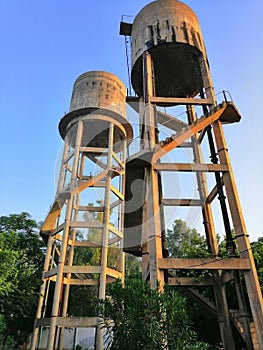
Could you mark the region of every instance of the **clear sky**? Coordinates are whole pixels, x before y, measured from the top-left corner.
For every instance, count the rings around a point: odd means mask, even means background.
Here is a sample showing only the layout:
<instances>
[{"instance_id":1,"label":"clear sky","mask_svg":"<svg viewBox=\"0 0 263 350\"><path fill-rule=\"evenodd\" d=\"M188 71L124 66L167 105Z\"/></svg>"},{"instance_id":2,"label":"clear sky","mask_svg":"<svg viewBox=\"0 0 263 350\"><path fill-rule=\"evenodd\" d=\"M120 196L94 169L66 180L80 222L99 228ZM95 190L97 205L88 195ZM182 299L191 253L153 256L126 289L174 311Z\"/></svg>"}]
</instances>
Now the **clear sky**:
<instances>
[{"instance_id":1,"label":"clear sky","mask_svg":"<svg viewBox=\"0 0 263 350\"><path fill-rule=\"evenodd\" d=\"M54 178L57 156L62 143L57 127L60 119L69 108L73 83L80 74L92 70L104 70L114 73L127 84L127 74L124 38L119 36L119 24L122 15L136 15L142 7L150 2L146 0L111 1L99 0L95 1L89 0L0 0L0 57L1 159L0 184L1 188L0 215L5 215L27 211L38 221L44 219L53 200L56 188ZM263 0L222 0L218 1L184 0L198 15L207 48L215 91L229 90L243 117L239 124L233 124L225 127L228 145L243 210L251 240L256 240L259 236L263 236L262 217L263 180L262 173L262 148L261 144L263 127L262 100L261 94L263 77Z\"/></svg>"}]
</instances>

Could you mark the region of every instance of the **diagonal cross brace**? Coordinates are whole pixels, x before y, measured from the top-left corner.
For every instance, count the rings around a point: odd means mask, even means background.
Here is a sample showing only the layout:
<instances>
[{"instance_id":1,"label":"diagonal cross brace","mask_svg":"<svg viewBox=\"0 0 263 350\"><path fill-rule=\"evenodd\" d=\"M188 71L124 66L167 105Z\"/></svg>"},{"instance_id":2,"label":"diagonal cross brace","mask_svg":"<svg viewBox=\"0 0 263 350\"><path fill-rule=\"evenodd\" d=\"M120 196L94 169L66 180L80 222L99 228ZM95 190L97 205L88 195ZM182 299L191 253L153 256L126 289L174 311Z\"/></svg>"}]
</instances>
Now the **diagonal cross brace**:
<instances>
[{"instance_id":1,"label":"diagonal cross brace","mask_svg":"<svg viewBox=\"0 0 263 350\"><path fill-rule=\"evenodd\" d=\"M224 112L226 108L227 107L224 107L213 114L207 117L203 117L199 119L195 124L190 125L188 129L175 136L172 141L164 145L156 150L153 155L152 162L154 163L166 154L180 145L184 142L191 137L204 129L219 119Z\"/></svg>"}]
</instances>

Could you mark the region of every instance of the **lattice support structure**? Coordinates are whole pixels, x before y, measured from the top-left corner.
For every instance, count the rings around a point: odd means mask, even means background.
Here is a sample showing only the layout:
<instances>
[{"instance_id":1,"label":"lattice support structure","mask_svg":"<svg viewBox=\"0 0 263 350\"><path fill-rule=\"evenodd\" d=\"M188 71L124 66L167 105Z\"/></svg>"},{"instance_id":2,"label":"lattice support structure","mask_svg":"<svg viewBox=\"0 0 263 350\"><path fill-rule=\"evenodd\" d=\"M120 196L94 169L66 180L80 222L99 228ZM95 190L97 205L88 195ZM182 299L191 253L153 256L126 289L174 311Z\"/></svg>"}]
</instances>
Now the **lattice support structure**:
<instances>
[{"instance_id":1,"label":"lattice support structure","mask_svg":"<svg viewBox=\"0 0 263 350\"><path fill-rule=\"evenodd\" d=\"M175 270L195 270L195 266L205 270L210 270L213 274L212 284L214 291L218 321L225 349L235 349L235 344L231 329L231 314L227 302L225 287L223 282L224 274L227 270L233 271L233 280L235 284L237 298L240 310L241 320L245 334L244 339L248 349L258 349L253 343L249 325L252 317L256 326L257 340L254 334L254 343L261 347L263 326L262 321L262 298L252 252L249 242L239 201L229 158L228 151L223 131L222 122L231 123L238 119L238 112L232 102L226 102L221 105L217 106L211 85L206 90L206 95L200 103L210 110L205 116L197 119L194 107L191 103L192 98L176 100L176 104L185 105L188 117L188 125L183 130L176 133L172 131L168 142L156 142L156 125L158 125L158 113L155 107L156 102L167 104L166 98L156 98L151 95L153 80L148 71L152 72L150 53L145 53L144 77L148 85L144 90L149 94L145 96L144 120L146 124L145 133L142 138L147 140L148 148L142 148L141 152L146 151L152 152L152 159L146 171L145 180L149 189L145 198L148 211L144 219L148 224L148 252L143 259L144 263L143 272L146 279L150 279L152 287L156 286L156 281L162 288L164 281L164 271ZM186 260L163 258L163 244L160 225L162 219L160 203L170 206L200 206L202 212L208 248L211 254L211 260L207 261L204 259ZM170 172L177 173L192 172L196 174L198 188L200 199L189 198L185 199L179 198L158 198L158 178L164 172ZM229 205L230 212L222 210L223 221L229 221L228 215L231 214L231 219L235 232L235 239L237 243L237 255L233 256L233 247L227 245L230 258L218 259L218 248L211 205L214 199L222 194ZM185 144L193 153L194 163L163 163L162 158L178 147L183 148ZM217 163L208 164L202 162L202 144L209 131L219 158ZM247 312L244 298L241 289L240 274L245 277L246 287L249 298L252 315ZM219 188L219 182L215 183L213 190L209 194L205 173L215 173L215 181L219 178L223 188ZM209 71L205 70L207 76L209 77ZM169 103L173 103L171 97ZM192 102L197 104L198 100Z\"/></svg>"},{"instance_id":2,"label":"lattice support structure","mask_svg":"<svg viewBox=\"0 0 263 350\"><path fill-rule=\"evenodd\" d=\"M132 130L130 124L116 110L124 110L126 106L110 106L111 110L96 108L94 100L92 111L82 108L72 110L66 118L67 122L66 131L64 137L65 141L57 192L55 200L46 219L41 228L41 234L48 243L39 302L32 341L31 349L39 348L43 328L47 334L47 344L41 345L50 350L55 349L61 350L65 348L65 329L70 328L75 335L79 328L92 328L96 338L94 348L103 350L103 338L102 321L99 317L97 309L99 299L106 299L106 284L124 278L123 227L126 152L128 140L132 138ZM79 298L83 298L83 311L76 303L74 296L77 292ZM87 83L94 81L99 84L105 77L92 76ZM91 92L85 91L87 101L90 96ZM112 84L106 75L108 85ZM47 309L51 305L51 310Z\"/></svg>"},{"instance_id":3,"label":"lattice support structure","mask_svg":"<svg viewBox=\"0 0 263 350\"><path fill-rule=\"evenodd\" d=\"M144 184L138 193L133 193L138 199L134 204L134 211L125 212L125 224L124 251L142 257L142 275L145 280L149 280L153 288L158 284L161 290L165 282L182 289L195 300L199 302L217 318L224 349L231 350L236 348L236 343L232 333L232 325L236 326L248 349L263 349L263 302L257 274L238 196L223 130L223 124L239 122L242 117L233 102L223 93L223 101L217 101L212 83L207 56L198 21L192 10L182 2L171 0L159 0L149 4L141 10L129 28L132 39L132 83L138 98L127 97L127 101L139 113L141 144L140 151L127 160L126 187L126 196L128 200L132 198L132 182L140 179ZM165 221L164 211L166 207L174 208L185 207L198 207L202 216L207 243L207 249L211 258L203 259L176 259L168 257L164 233ZM184 173L191 173L195 175L195 184L198 188L198 196L175 197L172 190L173 179ZM225 231L228 256L223 259L218 257L218 246L215 225L220 219ZM206 281L197 282L192 278L180 277L180 272L206 270L210 271L212 278ZM239 310L230 310L227 298L225 285L231 281L235 284L236 300ZM214 293L214 302L207 301L198 290L200 286L210 288ZM191 154L193 160L184 162L176 159L176 150L184 150ZM186 118L176 118L170 114L170 107L179 108L185 112ZM171 193L166 197L162 196L167 185L163 179L167 173L171 174L170 181ZM243 286L246 290L249 300L248 306L244 296ZM161 140L162 129L166 127L166 138ZM214 201L218 197L220 203L215 211ZM210 176L208 185L207 174L214 174L212 181ZM202 155L211 159L205 162ZM256 335L250 331L255 327ZM231 226L235 233L232 238ZM134 171L133 167L137 167L137 175ZM163 112L160 107L167 107Z\"/></svg>"}]
</instances>

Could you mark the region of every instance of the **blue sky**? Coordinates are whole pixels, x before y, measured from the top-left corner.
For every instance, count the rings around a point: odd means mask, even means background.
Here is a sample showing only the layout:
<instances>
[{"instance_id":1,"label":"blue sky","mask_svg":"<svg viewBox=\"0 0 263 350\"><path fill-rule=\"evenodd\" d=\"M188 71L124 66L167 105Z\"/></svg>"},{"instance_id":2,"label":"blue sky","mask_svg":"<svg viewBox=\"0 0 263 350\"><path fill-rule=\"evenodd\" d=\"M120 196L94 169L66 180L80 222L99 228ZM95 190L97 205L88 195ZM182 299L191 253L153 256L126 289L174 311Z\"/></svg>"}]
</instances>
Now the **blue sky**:
<instances>
[{"instance_id":1,"label":"blue sky","mask_svg":"<svg viewBox=\"0 0 263 350\"><path fill-rule=\"evenodd\" d=\"M104 70L114 73L127 84L127 74L124 39L118 35L120 19L122 15L135 15L150 1L138 0L129 1L53 0L0 0L0 41L1 53L0 60L1 156L0 186L1 190L0 215L5 215L27 211L38 221L44 219L52 202L56 189L54 179L57 156L62 143L57 128L59 120L69 108L73 83L81 73L92 70ZM262 200L263 196L262 173L262 148L261 143L263 122L261 94L263 77L263 24L262 20L263 6L262 0L239 1L231 0L209 1L187 0L184 2L192 7L199 19L208 53L215 91L229 90L243 117L240 123L225 127L228 146L244 214L251 240L256 240L259 236L263 236L262 219Z\"/></svg>"}]
</instances>

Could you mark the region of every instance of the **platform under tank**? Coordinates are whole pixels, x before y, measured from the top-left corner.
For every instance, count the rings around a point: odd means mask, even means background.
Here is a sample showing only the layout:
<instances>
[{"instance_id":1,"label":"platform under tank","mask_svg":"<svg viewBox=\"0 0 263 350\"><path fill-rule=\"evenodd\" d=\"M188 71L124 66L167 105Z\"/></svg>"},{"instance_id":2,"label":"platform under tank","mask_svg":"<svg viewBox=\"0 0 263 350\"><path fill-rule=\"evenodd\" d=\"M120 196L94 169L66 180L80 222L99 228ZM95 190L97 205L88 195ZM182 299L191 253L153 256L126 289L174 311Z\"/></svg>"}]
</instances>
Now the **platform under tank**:
<instances>
[{"instance_id":1,"label":"platform under tank","mask_svg":"<svg viewBox=\"0 0 263 350\"><path fill-rule=\"evenodd\" d=\"M195 97L199 92L200 80L200 74L198 60L201 54L206 57L204 44L201 31L198 20L193 10L183 3L175 0L158 0L149 4L142 9L136 17L132 26L132 84L135 91L141 97L143 93L143 77L142 70L143 52L147 50L151 54L153 62L155 83L155 90L156 96L169 97L184 97L188 96Z\"/></svg>"}]
</instances>

